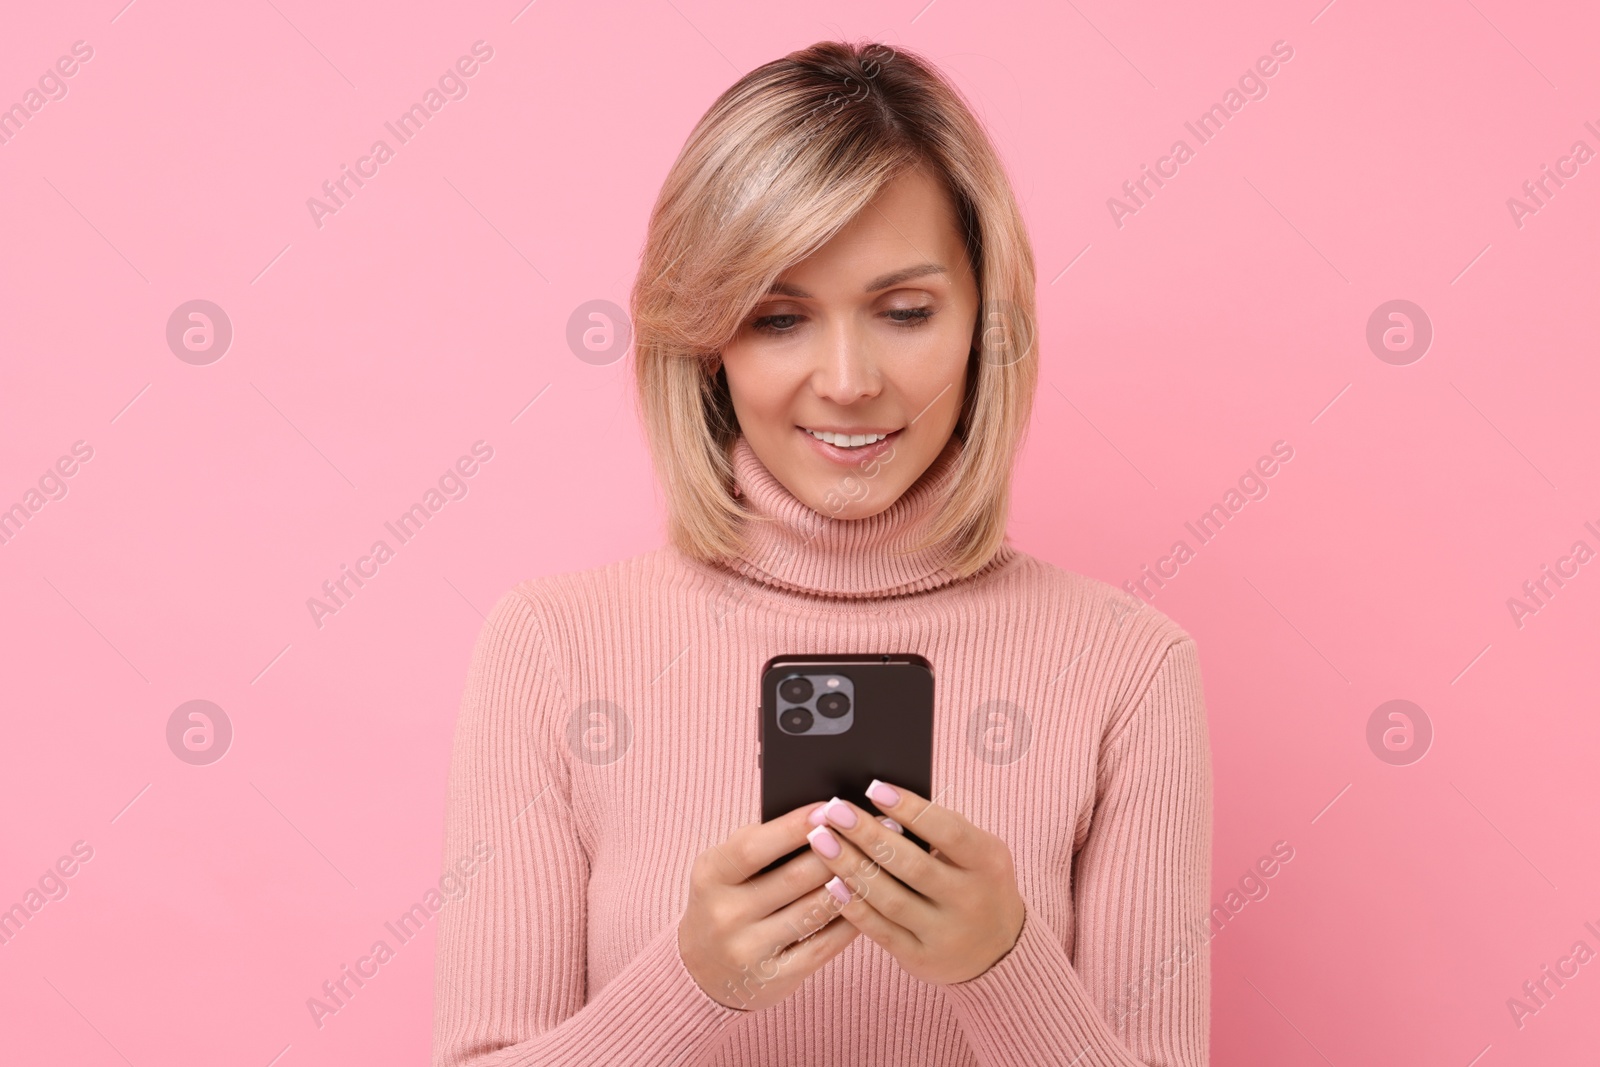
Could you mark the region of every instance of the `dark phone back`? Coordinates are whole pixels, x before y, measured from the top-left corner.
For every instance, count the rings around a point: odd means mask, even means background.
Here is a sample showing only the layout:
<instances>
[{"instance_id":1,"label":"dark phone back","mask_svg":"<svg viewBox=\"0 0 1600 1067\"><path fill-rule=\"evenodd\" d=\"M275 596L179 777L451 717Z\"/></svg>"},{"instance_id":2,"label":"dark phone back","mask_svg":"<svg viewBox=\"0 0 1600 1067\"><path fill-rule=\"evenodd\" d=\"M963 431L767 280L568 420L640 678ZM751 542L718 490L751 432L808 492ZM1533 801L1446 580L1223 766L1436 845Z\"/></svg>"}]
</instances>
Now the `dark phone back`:
<instances>
[{"instance_id":1,"label":"dark phone back","mask_svg":"<svg viewBox=\"0 0 1600 1067\"><path fill-rule=\"evenodd\" d=\"M924 797L932 797L933 679L931 664L917 653L887 654L791 655L774 657L763 667L758 738L762 781L762 823L808 803L821 803L836 795L871 813L878 810L864 793L873 778L904 786ZM792 715L796 700L780 697L779 685L788 678L813 675L813 695L801 703L811 720L805 733L786 730L779 722L780 713ZM842 678L838 689L822 692L817 675ZM771 870L810 847L804 846L762 869ZM823 708L835 709L848 705L836 719L827 715ZM924 849L930 847L907 828L907 836ZM805 721L804 715L788 721L792 728ZM840 689L854 689L844 701L838 696ZM816 733L819 728L839 732Z\"/></svg>"}]
</instances>

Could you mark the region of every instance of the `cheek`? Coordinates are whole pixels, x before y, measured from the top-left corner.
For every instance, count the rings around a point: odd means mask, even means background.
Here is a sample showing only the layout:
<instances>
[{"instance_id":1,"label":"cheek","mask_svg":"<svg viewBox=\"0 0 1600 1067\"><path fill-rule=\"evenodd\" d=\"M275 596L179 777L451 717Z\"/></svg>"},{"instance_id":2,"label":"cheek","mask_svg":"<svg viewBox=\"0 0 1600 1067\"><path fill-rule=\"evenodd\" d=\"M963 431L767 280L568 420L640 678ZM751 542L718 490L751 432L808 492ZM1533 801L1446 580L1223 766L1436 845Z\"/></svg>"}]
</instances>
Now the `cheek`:
<instances>
[{"instance_id":1,"label":"cheek","mask_svg":"<svg viewBox=\"0 0 1600 1067\"><path fill-rule=\"evenodd\" d=\"M917 410L936 400L941 407L952 395L958 400L963 395L973 344L970 328L962 324L952 323L928 331L928 336L909 353L896 380L906 395L917 400Z\"/></svg>"},{"instance_id":2,"label":"cheek","mask_svg":"<svg viewBox=\"0 0 1600 1067\"><path fill-rule=\"evenodd\" d=\"M763 397L769 394L771 390L766 380L767 375L758 367L736 358L728 360L725 356L724 371L730 395L736 403L747 406L760 404Z\"/></svg>"},{"instance_id":3,"label":"cheek","mask_svg":"<svg viewBox=\"0 0 1600 1067\"><path fill-rule=\"evenodd\" d=\"M730 395L736 403L743 403L749 395L756 391L753 387L753 380L757 372L755 361L741 348L734 346L727 346L722 353L722 373L726 381Z\"/></svg>"},{"instance_id":4,"label":"cheek","mask_svg":"<svg viewBox=\"0 0 1600 1067\"><path fill-rule=\"evenodd\" d=\"M951 315L942 325L936 362L946 377L962 376L966 371L974 349L981 339L976 311L965 315Z\"/></svg>"},{"instance_id":5,"label":"cheek","mask_svg":"<svg viewBox=\"0 0 1600 1067\"><path fill-rule=\"evenodd\" d=\"M786 369L783 363L764 354L736 352L724 349L723 368L735 414L745 423L768 422L785 415L790 408L798 387L804 384L802 379Z\"/></svg>"}]
</instances>

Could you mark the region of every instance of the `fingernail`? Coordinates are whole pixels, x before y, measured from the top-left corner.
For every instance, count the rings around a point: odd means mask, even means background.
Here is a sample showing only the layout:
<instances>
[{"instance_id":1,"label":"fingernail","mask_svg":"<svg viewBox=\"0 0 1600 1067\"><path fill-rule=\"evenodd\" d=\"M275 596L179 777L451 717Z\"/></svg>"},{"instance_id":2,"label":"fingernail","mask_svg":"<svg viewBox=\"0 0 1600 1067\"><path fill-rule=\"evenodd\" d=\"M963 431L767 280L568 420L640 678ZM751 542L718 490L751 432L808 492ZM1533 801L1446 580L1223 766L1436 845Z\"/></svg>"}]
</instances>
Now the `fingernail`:
<instances>
[{"instance_id":1,"label":"fingernail","mask_svg":"<svg viewBox=\"0 0 1600 1067\"><path fill-rule=\"evenodd\" d=\"M825 858L837 858L841 852L841 847L826 826L818 826L806 835L813 848Z\"/></svg>"},{"instance_id":2,"label":"fingernail","mask_svg":"<svg viewBox=\"0 0 1600 1067\"><path fill-rule=\"evenodd\" d=\"M835 796L823 807L827 820L843 828L853 828L856 824L857 818L853 810L844 802Z\"/></svg>"},{"instance_id":3,"label":"fingernail","mask_svg":"<svg viewBox=\"0 0 1600 1067\"><path fill-rule=\"evenodd\" d=\"M904 833L903 828L899 823L892 819L887 817L880 817L880 822L892 831L899 833Z\"/></svg>"},{"instance_id":4,"label":"fingernail","mask_svg":"<svg viewBox=\"0 0 1600 1067\"><path fill-rule=\"evenodd\" d=\"M897 790L875 778L866 790L866 795L881 807L891 807L899 802L900 796Z\"/></svg>"},{"instance_id":5,"label":"fingernail","mask_svg":"<svg viewBox=\"0 0 1600 1067\"><path fill-rule=\"evenodd\" d=\"M819 826L823 824L826 818L825 811L827 804L821 804L808 815L808 822L814 826Z\"/></svg>"},{"instance_id":6,"label":"fingernail","mask_svg":"<svg viewBox=\"0 0 1600 1067\"><path fill-rule=\"evenodd\" d=\"M826 887L834 898L841 904L849 903L851 895L849 890L838 876L834 876L826 883Z\"/></svg>"}]
</instances>

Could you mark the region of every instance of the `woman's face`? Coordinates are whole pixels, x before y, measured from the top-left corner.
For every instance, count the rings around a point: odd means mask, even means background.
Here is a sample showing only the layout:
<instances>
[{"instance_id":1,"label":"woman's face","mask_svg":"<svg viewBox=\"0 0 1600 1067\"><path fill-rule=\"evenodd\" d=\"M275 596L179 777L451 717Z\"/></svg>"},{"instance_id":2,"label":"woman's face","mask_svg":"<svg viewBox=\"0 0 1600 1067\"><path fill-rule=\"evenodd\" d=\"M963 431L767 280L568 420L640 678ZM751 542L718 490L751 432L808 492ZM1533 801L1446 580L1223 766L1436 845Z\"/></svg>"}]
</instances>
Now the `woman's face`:
<instances>
[{"instance_id":1,"label":"woman's face","mask_svg":"<svg viewBox=\"0 0 1600 1067\"><path fill-rule=\"evenodd\" d=\"M762 464L797 498L821 514L847 519L865 518L883 511L920 477L947 444L959 417L979 306L978 293L952 203L939 180L917 169L895 179L825 246L786 272L740 326L737 336L721 352L732 401L742 431ZM859 441L820 441L811 431L857 436L889 434L886 441L859 447Z\"/></svg>"}]
</instances>

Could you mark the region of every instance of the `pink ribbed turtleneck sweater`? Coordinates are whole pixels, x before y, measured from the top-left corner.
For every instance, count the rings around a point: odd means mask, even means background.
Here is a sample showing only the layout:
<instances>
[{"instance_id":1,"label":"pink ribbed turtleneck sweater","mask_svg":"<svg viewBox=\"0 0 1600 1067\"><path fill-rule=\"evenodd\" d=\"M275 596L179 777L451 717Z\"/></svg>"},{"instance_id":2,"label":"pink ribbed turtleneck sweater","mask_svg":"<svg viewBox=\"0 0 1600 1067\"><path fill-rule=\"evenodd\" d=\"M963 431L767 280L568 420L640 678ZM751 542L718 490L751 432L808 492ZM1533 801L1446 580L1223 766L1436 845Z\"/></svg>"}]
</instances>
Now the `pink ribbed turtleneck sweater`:
<instances>
[{"instance_id":1,"label":"pink ribbed turtleneck sweater","mask_svg":"<svg viewBox=\"0 0 1600 1067\"><path fill-rule=\"evenodd\" d=\"M456 728L443 855L466 889L438 913L434 1065L684 1065L998 1067L1200 1067L1208 1058L1211 767L1195 641L1169 618L1100 581L1063 570L1005 545L978 574L956 580L939 549L902 553L939 506L960 456L955 438L911 488L881 514L843 521L812 512L767 471L741 436L731 451L738 494L753 517L739 559L707 565L666 546L600 568L524 581L498 600L475 646ZM680 960L676 936L694 856L760 816L755 744L759 670L774 654L920 652L935 668L934 786L940 801L1008 842L1027 911L1017 945L981 976L941 988L910 978L887 952L862 935L775 1006L753 1013L723 1006L701 990Z\"/></svg>"}]
</instances>

